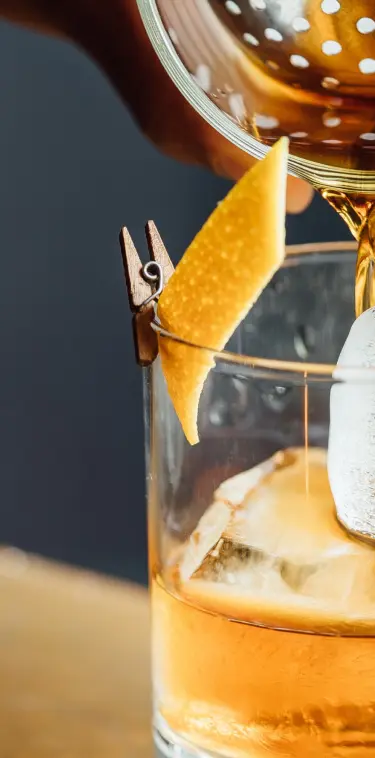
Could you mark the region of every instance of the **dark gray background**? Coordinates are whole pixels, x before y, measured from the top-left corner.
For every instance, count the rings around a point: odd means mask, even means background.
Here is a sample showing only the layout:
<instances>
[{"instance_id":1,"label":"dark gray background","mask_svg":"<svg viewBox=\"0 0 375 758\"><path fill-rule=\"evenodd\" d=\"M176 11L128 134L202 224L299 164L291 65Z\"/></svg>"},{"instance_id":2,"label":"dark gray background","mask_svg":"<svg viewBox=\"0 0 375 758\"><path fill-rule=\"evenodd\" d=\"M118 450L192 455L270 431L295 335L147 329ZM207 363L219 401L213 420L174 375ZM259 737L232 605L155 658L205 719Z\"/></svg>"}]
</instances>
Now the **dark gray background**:
<instances>
[{"instance_id":1,"label":"dark gray background","mask_svg":"<svg viewBox=\"0 0 375 758\"><path fill-rule=\"evenodd\" d=\"M133 358L130 324L117 239L121 225L127 224L139 245L143 244L143 226L148 217L155 220L175 261L230 184L200 169L180 165L157 152L143 137L101 73L81 53L71 47L3 24L0 28L0 344L0 541L60 559L139 580L146 581L145 518L141 377ZM288 240L292 242L341 238L348 236L342 223L319 198L305 215L288 220Z\"/></svg>"}]
</instances>

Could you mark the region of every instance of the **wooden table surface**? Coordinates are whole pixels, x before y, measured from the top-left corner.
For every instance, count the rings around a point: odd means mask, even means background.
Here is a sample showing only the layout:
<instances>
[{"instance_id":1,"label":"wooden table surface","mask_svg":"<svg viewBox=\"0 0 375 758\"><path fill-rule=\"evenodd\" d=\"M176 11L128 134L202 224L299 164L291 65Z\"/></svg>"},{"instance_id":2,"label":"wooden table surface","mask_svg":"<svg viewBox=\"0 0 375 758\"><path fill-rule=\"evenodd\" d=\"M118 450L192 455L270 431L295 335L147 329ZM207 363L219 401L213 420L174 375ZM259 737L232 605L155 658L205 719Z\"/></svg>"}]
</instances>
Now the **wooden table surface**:
<instances>
[{"instance_id":1,"label":"wooden table surface","mask_svg":"<svg viewBox=\"0 0 375 758\"><path fill-rule=\"evenodd\" d=\"M149 617L147 593L142 589L29 557L19 551L3 548L0 555L0 758L151 758L149 655Z\"/></svg>"}]
</instances>

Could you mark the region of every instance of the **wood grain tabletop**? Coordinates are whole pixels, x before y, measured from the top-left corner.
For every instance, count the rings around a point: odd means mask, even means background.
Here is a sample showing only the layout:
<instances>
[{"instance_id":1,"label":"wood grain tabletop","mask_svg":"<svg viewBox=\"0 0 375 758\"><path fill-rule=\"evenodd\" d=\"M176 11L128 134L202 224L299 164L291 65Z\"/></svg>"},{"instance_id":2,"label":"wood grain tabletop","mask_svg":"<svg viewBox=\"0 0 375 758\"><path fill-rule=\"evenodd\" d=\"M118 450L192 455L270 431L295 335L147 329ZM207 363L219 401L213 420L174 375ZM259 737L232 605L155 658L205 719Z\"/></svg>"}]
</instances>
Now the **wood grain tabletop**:
<instances>
[{"instance_id":1,"label":"wood grain tabletop","mask_svg":"<svg viewBox=\"0 0 375 758\"><path fill-rule=\"evenodd\" d=\"M0 556L0 758L151 758L149 652L149 615L147 593L140 588L30 557L14 549L2 548Z\"/></svg>"}]
</instances>

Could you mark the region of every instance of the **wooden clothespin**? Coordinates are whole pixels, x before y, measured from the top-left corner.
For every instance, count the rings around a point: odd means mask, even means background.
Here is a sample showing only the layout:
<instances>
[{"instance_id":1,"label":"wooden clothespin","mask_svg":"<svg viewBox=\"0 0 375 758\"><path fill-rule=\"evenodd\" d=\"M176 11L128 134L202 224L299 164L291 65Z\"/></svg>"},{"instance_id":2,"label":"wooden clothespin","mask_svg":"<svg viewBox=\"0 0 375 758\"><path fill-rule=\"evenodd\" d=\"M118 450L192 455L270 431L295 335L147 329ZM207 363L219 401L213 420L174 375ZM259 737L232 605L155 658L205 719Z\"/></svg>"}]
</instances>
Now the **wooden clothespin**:
<instances>
[{"instance_id":1,"label":"wooden clothespin","mask_svg":"<svg viewBox=\"0 0 375 758\"><path fill-rule=\"evenodd\" d=\"M157 336L151 325L154 318L154 304L174 271L174 267L169 257L160 235L154 223L150 220L146 226L146 235L150 259L145 265L142 264L132 239L126 226L121 230L120 241L127 289L130 308L133 314L133 333L137 363L141 366L148 366L154 361L158 353L158 345Z\"/></svg>"}]
</instances>

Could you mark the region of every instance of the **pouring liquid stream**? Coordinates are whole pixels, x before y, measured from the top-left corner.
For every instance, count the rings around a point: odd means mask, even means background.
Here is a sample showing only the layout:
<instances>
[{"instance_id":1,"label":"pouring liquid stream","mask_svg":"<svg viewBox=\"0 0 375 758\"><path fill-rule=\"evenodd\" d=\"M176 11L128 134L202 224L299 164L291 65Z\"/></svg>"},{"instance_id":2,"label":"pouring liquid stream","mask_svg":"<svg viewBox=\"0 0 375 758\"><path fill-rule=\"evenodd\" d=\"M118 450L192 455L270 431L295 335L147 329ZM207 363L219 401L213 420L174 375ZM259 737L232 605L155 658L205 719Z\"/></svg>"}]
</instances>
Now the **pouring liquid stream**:
<instances>
[{"instance_id":1,"label":"pouring liquid stream","mask_svg":"<svg viewBox=\"0 0 375 758\"><path fill-rule=\"evenodd\" d=\"M365 311L375 305L375 196L361 195L348 195L337 190L325 189L320 193L339 214L345 222L358 243L358 249L355 280L355 313L357 318Z\"/></svg>"},{"instance_id":2,"label":"pouring liquid stream","mask_svg":"<svg viewBox=\"0 0 375 758\"><path fill-rule=\"evenodd\" d=\"M305 462L305 493L306 501L309 497L309 493L310 489L309 482L309 389L307 381L307 374L306 371L304 376L305 382L303 396L303 406L304 428L304 440Z\"/></svg>"}]
</instances>

